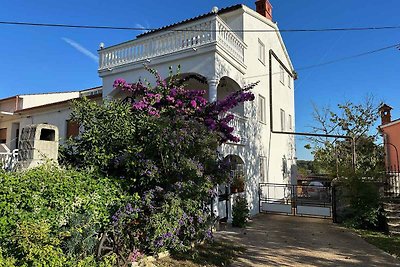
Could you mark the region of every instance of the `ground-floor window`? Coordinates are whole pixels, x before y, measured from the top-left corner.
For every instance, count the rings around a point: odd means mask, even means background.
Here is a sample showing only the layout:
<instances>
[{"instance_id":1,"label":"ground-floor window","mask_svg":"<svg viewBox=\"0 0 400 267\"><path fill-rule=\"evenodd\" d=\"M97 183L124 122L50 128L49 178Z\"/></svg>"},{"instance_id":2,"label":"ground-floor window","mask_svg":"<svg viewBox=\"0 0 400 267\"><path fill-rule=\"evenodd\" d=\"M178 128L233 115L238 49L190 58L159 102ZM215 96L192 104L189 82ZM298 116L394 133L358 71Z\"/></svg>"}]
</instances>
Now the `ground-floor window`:
<instances>
[{"instance_id":1,"label":"ground-floor window","mask_svg":"<svg viewBox=\"0 0 400 267\"><path fill-rule=\"evenodd\" d=\"M67 126L67 132L66 136L67 138L71 137L75 137L79 135L79 125L78 123L71 120L67 120L66 122Z\"/></svg>"},{"instance_id":2,"label":"ground-floor window","mask_svg":"<svg viewBox=\"0 0 400 267\"><path fill-rule=\"evenodd\" d=\"M0 129L0 144L4 143L4 144L6 143L7 135L7 128L4 128Z\"/></svg>"}]
</instances>

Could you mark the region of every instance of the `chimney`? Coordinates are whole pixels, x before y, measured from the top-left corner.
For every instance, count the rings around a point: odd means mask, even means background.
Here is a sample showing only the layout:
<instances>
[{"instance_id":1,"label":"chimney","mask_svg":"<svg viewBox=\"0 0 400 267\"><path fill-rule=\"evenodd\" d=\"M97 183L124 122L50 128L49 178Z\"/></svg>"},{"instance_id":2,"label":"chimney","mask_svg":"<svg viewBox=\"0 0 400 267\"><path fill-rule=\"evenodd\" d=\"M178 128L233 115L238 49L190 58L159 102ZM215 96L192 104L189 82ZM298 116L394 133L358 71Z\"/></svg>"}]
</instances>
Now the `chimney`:
<instances>
[{"instance_id":1,"label":"chimney","mask_svg":"<svg viewBox=\"0 0 400 267\"><path fill-rule=\"evenodd\" d=\"M387 124L391 122L391 113L392 107L386 104L383 104L379 109L379 113L381 117L381 125L383 125Z\"/></svg>"},{"instance_id":2,"label":"chimney","mask_svg":"<svg viewBox=\"0 0 400 267\"><path fill-rule=\"evenodd\" d=\"M270 20L272 20L272 6L269 1L270 0L258 0L255 2L256 8L256 12L260 14Z\"/></svg>"}]
</instances>

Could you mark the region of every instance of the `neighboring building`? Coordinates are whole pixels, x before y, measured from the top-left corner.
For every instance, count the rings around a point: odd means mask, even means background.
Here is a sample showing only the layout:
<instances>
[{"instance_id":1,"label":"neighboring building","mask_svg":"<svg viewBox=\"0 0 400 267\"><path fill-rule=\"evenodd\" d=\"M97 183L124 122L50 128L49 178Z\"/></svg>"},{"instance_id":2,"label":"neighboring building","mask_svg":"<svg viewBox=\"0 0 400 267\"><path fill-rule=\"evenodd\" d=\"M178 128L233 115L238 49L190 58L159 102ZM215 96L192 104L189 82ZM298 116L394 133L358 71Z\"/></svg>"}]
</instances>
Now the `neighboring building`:
<instances>
[{"instance_id":1,"label":"neighboring building","mask_svg":"<svg viewBox=\"0 0 400 267\"><path fill-rule=\"evenodd\" d=\"M383 136L385 153L386 157L385 161L387 169L393 172L400 172L399 158L400 146L400 119L392 120L391 113L392 107L385 104L380 107L379 112L381 119L381 124L378 128Z\"/></svg>"},{"instance_id":2,"label":"neighboring building","mask_svg":"<svg viewBox=\"0 0 400 267\"><path fill-rule=\"evenodd\" d=\"M66 140L69 136L76 136L79 132L79 126L69 120L71 112L71 101L79 98L83 96L94 99L102 100L102 87L94 87L86 90L56 93L34 94L18 95L11 97L0 99L0 144L5 144L11 150L17 149L20 132L25 126L33 124L51 124L57 126L59 130L60 143Z\"/></svg>"},{"instance_id":3,"label":"neighboring building","mask_svg":"<svg viewBox=\"0 0 400 267\"><path fill-rule=\"evenodd\" d=\"M232 124L236 129L236 133L242 140L238 143L229 143L222 146L221 151L225 157L235 160L236 166L232 171L232 175L245 178L245 191L253 215L259 211L258 189L261 182L287 184L296 183L295 178L295 145L293 135L279 134L275 132L295 132L294 86L295 72L276 23L272 22L272 7L268 0L256 1L256 11L244 5L237 5L219 10L215 6L210 13L205 14L138 35L136 39L99 50L99 74L103 82L103 98L124 98L124 93L113 89L113 82L118 78L123 78L129 82L135 82L140 79L155 80L143 67L143 63L157 70L164 77L168 77L168 66L180 67L188 88L206 90L209 101L215 101L249 83L260 81L259 85L253 91L256 97L255 102L243 104L234 110L235 118ZM220 217L230 217L231 206L227 204L228 216L223 203L219 202L218 212ZM282 188L282 200L287 192Z\"/></svg>"}]
</instances>

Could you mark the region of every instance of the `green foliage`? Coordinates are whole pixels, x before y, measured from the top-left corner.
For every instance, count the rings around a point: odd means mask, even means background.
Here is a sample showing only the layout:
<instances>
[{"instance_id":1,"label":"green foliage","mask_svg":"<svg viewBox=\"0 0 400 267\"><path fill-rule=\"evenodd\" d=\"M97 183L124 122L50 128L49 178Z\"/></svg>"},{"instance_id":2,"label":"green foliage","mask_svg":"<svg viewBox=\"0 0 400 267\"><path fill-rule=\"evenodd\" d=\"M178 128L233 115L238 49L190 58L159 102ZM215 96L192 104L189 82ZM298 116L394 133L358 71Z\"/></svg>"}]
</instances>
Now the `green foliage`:
<instances>
[{"instance_id":1,"label":"green foliage","mask_svg":"<svg viewBox=\"0 0 400 267\"><path fill-rule=\"evenodd\" d=\"M312 137L308 138L313 145L314 163L314 168L318 169L323 173L337 176L341 176L349 169L353 167L353 142L355 142L355 169L367 173L375 173L384 169L384 152L382 146L377 145L378 135L373 127L378 117L378 105L376 105L371 97L367 97L363 103L358 104L348 101L343 104L338 104L336 109L314 107L314 112L315 126L313 126L313 131L323 134L346 136L346 139L340 138L335 139L322 137ZM309 144L307 147L312 148Z\"/></svg>"},{"instance_id":2,"label":"green foliage","mask_svg":"<svg viewBox=\"0 0 400 267\"><path fill-rule=\"evenodd\" d=\"M232 226L237 227L241 227L241 228L245 227L249 218L249 210L247 201L245 197L239 196L235 198L235 200L232 211Z\"/></svg>"},{"instance_id":3,"label":"green foliage","mask_svg":"<svg viewBox=\"0 0 400 267\"><path fill-rule=\"evenodd\" d=\"M320 173L318 169L316 168L314 163L313 161L301 160L297 160L296 165L297 163L298 173L301 175L306 176L312 174L318 174Z\"/></svg>"},{"instance_id":4,"label":"green foliage","mask_svg":"<svg viewBox=\"0 0 400 267\"><path fill-rule=\"evenodd\" d=\"M117 101L113 101L105 102L102 106L95 102L84 99L79 101L74 101L74 110L70 118L79 123L79 125L84 126L84 130L79 137L69 140L69 145L62 147L62 161L70 163L76 167L85 168L89 165L96 168L105 173L112 173L119 167L118 161L126 154L132 154L139 151L135 144L139 141L141 133L137 133L136 129L140 127L144 131L151 131L153 123L144 116L137 115L132 114L130 106Z\"/></svg>"},{"instance_id":5,"label":"green foliage","mask_svg":"<svg viewBox=\"0 0 400 267\"><path fill-rule=\"evenodd\" d=\"M87 257L92 257L97 235L110 222L110 214L128 198L123 192L117 182L109 178L101 176L93 172L68 170L52 166L43 166L28 171L13 173L0 173L0 181L2 185L0 191L0 238L1 255L0 260L16 266L77 266L99 266L95 260L91 265L82 262L89 262Z\"/></svg>"},{"instance_id":6,"label":"green foliage","mask_svg":"<svg viewBox=\"0 0 400 267\"><path fill-rule=\"evenodd\" d=\"M342 178L340 184L341 188L344 192L341 196L348 205L344 212L344 222L345 224L355 228L368 229L381 229L384 225L384 217L382 211L379 192L379 183L376 182L380 176L366 176L366 173L362 172L353 173L353 171L349 171L346 178Z\"/></svg>"}]
</instances>

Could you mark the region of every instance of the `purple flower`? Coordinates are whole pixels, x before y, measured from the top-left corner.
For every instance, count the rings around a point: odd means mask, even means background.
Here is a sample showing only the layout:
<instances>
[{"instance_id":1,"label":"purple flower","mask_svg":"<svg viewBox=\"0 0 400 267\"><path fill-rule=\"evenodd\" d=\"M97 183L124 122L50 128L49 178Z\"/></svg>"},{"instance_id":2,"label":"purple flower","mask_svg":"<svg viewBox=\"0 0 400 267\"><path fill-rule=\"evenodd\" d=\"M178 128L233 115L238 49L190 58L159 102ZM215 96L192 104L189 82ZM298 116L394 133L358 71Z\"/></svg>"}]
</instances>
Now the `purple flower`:
<instances>
[{"instance_id":1,"label":"purple flower","mask_svg":"<svg viewBox=\"0 0 400 267\"><path fill-rule=\"evenodd\" d=\"M113 84L114 89L115 88L120 87L125 87L126 85L126 81L124 79L120 78L119 78L115 80Z\"/></svg>"}]
</instances>

